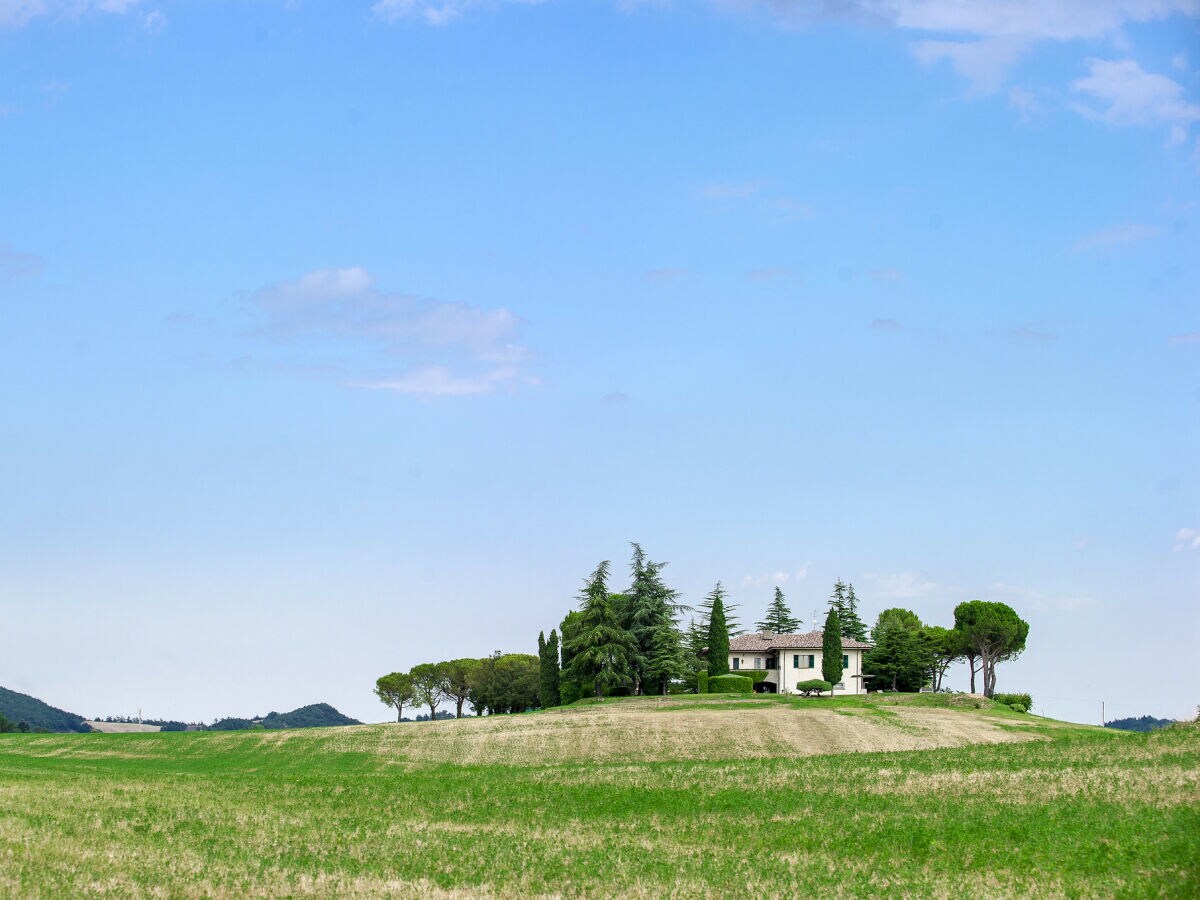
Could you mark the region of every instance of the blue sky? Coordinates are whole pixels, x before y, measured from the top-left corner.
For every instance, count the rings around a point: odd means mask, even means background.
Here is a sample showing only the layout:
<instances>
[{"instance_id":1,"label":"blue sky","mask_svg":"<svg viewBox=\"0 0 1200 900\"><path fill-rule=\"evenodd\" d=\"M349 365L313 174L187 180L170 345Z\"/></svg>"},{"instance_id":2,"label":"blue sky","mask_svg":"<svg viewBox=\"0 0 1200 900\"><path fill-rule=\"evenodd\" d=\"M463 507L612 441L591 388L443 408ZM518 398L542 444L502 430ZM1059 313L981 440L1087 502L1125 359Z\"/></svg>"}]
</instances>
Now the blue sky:
<instances>
[{"instance_id":1,"label":"blue sky","mask_svg":"<svg viewBox=\"0 0 1200 900\"><path fill-rule=\"evenodd\" d=\"M369 691L375 676L429 659L531 649L573 603L580 581L602 557L623 565L637 539L692 603L721 578L754 621L778 584L807 624L838 577L853 581L869 616L896 604L948 625L956 602L977 598L1007 601L1032 623L1028 653L999 672L1000 689L1030 689L1043 713L1080 720L1122 715L1189 715L1200 700L1200 271L1200 5L1192 0L965 4L943 0L632 2L179 2L0 0L0 612L6 625L0 683L86 715L128 713L201 719L328 701L360 719L387 718Z\"/></svg>"}]
</instances>

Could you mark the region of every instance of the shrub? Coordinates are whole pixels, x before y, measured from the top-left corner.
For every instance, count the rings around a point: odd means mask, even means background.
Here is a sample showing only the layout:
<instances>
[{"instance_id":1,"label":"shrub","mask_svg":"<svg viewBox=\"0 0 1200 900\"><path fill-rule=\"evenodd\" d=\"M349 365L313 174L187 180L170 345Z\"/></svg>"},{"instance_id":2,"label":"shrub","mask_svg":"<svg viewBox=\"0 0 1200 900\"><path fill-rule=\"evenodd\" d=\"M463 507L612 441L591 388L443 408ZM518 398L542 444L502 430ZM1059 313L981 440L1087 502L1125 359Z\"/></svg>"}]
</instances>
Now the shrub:
<instances>
[{"instance_id":1,"label":"shrub","mask_svg":"<svg viewBox=\"0 0 1200 900\"><path fill-rule=\"evenodd\" d=\"M750 669L740 669L729 673L736 675L750 678L753 684L757 684L766 680L769 674L766 670Z\"/></svg>"},{"instance_id":2,"label":"shrub","mask_svg":"<svg viewBox=\"0 0 1200 900\"><path fill-rule=\"evenodd\" d=\"M709 683L709 677L706 670L700 670L697 674L697 693L701 694L705 694L709 692L708 681Z\"/></svg>"},{"instance_id":3,"label":"shrub","mask_svg":"<svg viewBox=\"0 0 1200 900\"><path fill-rule=\"evenodd\" d=\"M814 693L819 693L831 691L832 686L829 682L818 679L810 679L797 684L796 688L802 692L806 696L810 696Z\"/></svg>"},{"instance_id":4,"label":"shrub","mask_svg":"<svg viewBox=\"0 0 1200 900\"><path fill-rule=\"evenodd\" d=\"M753 682L751 678L740 675L726 674L728 675L710 676L707 680L707 693L751 693L753 689Z\"/></svg>"},{"instance_id":5,"label":"shrub","mask_svg":"<svg viewBox=\"0 0 1200 900\"><path fill-rule=\"evenodd\" d=\"M1019 712L1028 713L1032 706L1032 702L1031 695L1027 693L998 693L993 696L993 700L1003 705L1008 706Z\"/></svg>"}]
</instances>

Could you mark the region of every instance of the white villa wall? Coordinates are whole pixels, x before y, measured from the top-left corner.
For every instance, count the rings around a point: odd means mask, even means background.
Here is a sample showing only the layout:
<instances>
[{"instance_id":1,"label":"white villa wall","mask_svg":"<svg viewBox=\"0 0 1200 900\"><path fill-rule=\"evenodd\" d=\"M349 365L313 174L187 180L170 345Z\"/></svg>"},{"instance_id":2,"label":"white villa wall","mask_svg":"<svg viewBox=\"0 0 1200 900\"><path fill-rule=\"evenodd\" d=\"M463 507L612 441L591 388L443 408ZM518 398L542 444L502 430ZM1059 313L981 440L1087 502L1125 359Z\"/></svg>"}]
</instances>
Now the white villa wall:
<instances>
[{"instance_id":1,"label":"white villa wall","mask_svg":"<svg viewBox=\"0 0 1200 900\"><path fill-rule=\"evenodd\" d=\"M795 686L800 682L823 678L821 668L823 655L821 649L791 649L779 648L775 653L783 667L781 671L768 670L767 680L775 682L779 693L798 693ZM849 665L844 668L841 689L835 687L833 694L865 694L866 690L863 679L852 676L862 674L862 650L850 649L842 651L849 659ZM737 675L739 671L755 669L754 661L757 657L765 664L766 654L761 652L731 652L729 659L730 672ZM793 657L798 655L803 666L809 656L813 657L813 667L793 668ZM738 660L738 668L734 668L734 659Z\"/></svg>"}]
</instances>

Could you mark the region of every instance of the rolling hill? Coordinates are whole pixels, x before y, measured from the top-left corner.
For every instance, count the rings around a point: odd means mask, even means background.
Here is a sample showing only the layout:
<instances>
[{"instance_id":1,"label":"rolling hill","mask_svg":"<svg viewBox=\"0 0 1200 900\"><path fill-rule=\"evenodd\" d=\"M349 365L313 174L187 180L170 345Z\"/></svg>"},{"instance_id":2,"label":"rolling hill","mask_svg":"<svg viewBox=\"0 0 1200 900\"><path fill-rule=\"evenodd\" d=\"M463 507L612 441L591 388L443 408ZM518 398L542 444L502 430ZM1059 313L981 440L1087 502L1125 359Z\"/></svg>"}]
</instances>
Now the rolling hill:
<instances>
[{"instance_id":1,"label":"rolling hill","mask_svg":"<svg viewBox=\"0 0 1200 900\"><path fill-rule=\"evenodd\" d=\"M31 729L43 728L53 732L63 733L74 732L87 732L91 730L83 717L51 706L32 696L0 687L0 714L15 723L25 722Z\"/></svg>"},{"instance_id":2,"label":"rolling hill","mask_svg":"<svg viewBox=\"0 0 1200 900\"><path fill-rule=\"evenodd\" d=\"M1200 894L1200 727L1179 726L1141 734L1054 722L974 699L929 695L801 699L727 696L614 699L521 715L339 728L100 735L0 735L0 777L5 800L0 818L0 895L47 896L90 894L226 896L322 895L464 897L706 897L716 895L1084 896Z\"/></svg>"}]
</instances>

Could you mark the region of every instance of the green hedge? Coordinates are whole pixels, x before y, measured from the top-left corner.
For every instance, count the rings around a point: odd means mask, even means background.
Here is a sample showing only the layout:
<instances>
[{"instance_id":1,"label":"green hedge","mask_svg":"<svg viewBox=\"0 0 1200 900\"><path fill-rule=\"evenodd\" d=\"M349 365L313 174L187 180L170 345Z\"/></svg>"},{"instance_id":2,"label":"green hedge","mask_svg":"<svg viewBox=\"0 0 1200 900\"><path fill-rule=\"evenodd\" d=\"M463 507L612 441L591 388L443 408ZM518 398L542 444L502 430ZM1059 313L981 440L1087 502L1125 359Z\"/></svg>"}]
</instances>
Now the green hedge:
<instances>
[{"instance_id":1,"label":"green hedge","mask_svg":"<svg viewBox=\"0 0 1200 900\"><path fill-rule=\"evenodd\" d=\"M1031 695L1027 693L998 693L993 696L993 700L1021 712L1028 713L1032 706L1032 702Z\"/></svg>"},{"instance_id":2,"label":"green hedge","mask_svg":"<svg viewBox=\"0 0 1200 900\"><path fill-rule=\"evenodd\" d=\"M708 683L710 679L706 670L699 670L697 674L697 693L704 694L709 692Z\"/></svg>"},{"instance_id":3,"label":"green hedge","mask_svg":"<svg viewBox=\"0 0 1200 900\"><path fill-rule=\"evenodd\" d=\"M751 693L753 689L753 679L740 675L728 674L708 678L707 687L709 693Z\"/></svg>"},{"instance_id":4,"label":"green hedge","mask_svg":"<svg viewBox=\"0 0 1200 900\"><path fill-rule=\"evenodd\" d=\"M757 684L766 680L769 674L767 670L745 669L733 670L728 674L750 678L753 684Z\"/></svg>"}]
</instances>

